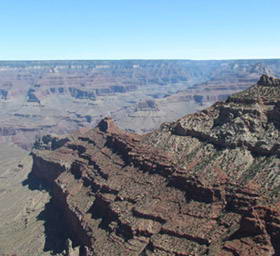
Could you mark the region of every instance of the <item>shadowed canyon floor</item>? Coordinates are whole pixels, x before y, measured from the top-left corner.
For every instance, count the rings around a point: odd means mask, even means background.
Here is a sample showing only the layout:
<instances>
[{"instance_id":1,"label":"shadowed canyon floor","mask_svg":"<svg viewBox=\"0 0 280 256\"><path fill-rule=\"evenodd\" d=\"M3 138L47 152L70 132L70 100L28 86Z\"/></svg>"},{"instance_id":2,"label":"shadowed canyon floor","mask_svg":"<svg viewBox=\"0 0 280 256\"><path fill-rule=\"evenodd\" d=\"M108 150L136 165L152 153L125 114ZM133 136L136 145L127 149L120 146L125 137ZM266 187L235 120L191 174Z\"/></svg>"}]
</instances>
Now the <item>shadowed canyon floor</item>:
<instances>
[{"instance_id":1,"label":"shadowed canyon floor","mask_svg":"<svg viewBox=\"0 0 280 256\"><path fill-rule=\"evenodd\" d=\"M280 80L263 75L257 84L242 92L233 95L224 102L219 102L202 111L185 116L174 122L162 124L160 128L148 134L139 135L120 130L111 118L104 118L96 128L83 133L77 132L64 138L43 139L37 143L32 153L33 165L30 176L44 182L43 187L47 187L53 203L63 216L68 228L67 233L73 244L67 249L72 251L72 246L80 256L103 255L151 255L180 256L184 255L247 256L276 256L280 254L280 213L279 209L280 187L279 173L280 169L280 125L279 121L280 105Z\"/></svg>"},{"instance_id":2,"label":"shadowed canyon floor","mask_svg":"<svg viewBox=\"0 0 280 256\"><path fill-rule=\"evenodd\" d=\"M44 240L44 231L43 222L37 220L37 216L44 208L46 203L49 199L48 193L35 193L22 185L23 180L25 180L32 167L32 159L27 153L13 145L1 145L0 150L1 176L0 191L0 216L1 220L0 225L0 255L4 254L31 255L37 255L43 252Z\"/></svg>"},{"instance_id":3,"label":"shadowed canyon floor","mask_svg":"<svg viewBox=\"0 0 280 256\"><path fill-rule=\"evenodd\" d=\"M0 186L0 220L0 255L35 256L46 256L62 252L66 246L66 238L63 222L63 218L54 206L47 191L43 190L43 186L35 180L28 178L32 165L32 157L25 151L11 144L2 144L0 148L0 177L1 181Z\"/></svg>"}]
</instances>

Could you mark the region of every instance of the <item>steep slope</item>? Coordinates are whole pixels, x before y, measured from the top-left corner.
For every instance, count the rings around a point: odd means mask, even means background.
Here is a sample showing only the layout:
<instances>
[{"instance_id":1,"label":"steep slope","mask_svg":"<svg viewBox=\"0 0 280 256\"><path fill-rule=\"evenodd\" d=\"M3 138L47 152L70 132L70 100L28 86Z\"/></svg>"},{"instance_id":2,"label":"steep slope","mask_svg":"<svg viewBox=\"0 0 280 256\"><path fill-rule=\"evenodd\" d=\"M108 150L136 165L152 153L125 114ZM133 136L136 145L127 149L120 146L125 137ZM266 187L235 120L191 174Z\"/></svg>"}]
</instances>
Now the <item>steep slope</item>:
<instances>
[{"instance_id":1,"label":"steep slope","mask_svg":"<svg viewBox=\"0 0 280 256\"><path fill-rule=\"evenodd\" d=\"M263 75L257 84L247 90L232 96L224 103L217 103L208 109L184 117L175 122L163 124L159 130L145 135L131 134L119 129L110 118L103 119L96 128L82 134L76 133L49 148L39 144L32 154L34 161L32 175L47 183L52 197L64 215L69 227L67 231L74 245L80 247L80 255L201 255L221 255L225 256L246 255L280 255L280 214L279 205L280 183L279 177L280 165L279 113L280 109L280 80Z\"/></svg>"}]
</instances>

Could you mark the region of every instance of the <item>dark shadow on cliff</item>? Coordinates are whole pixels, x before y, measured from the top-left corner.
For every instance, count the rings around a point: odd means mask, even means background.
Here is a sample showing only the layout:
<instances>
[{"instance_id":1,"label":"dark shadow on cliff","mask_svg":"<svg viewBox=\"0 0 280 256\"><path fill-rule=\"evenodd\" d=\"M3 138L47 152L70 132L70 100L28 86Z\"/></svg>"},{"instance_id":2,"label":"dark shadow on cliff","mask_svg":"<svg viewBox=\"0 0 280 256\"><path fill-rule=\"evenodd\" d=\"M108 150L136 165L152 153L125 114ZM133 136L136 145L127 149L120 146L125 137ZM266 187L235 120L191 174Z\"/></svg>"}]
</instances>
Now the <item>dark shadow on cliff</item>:
<instances>
[{"instance_id":1,"label":"dark shadow on cliff","mask_svg":"<svg viewBox=\"0 0 280 256\"><path fill-rule=\"evenodd\" d=\"M53 199L49 199L51 200L45 204L45 208L38 214L37 219L39 221L43 221L44 223L45 242L44 247L44 251L52 252L50 254L56 254L61 253L68 247L66 242L68 237L67 226L64 221L63 215L61 211L55 204ZM26 179L22 183L23 186L27 186L31 190L36 190L48 192L51 194L50 187L35 176L32 171L31 171Z\"/></svg>"},{"instance_id":2,"label":"dark shadow on cliff","mask_svg":"<svg viewBox=\"0 0 280 256\"><path fill-rule=\"evenodd\" d=\"M37 220L44 221L45 235L45 240L44 251L50 251L55 254L60 253L62 253L66 248L67 240L68 236L66 227L66 223L64 222L64 218L62 214L57 208L54 202L52 198L45 206L45 209L37 216Z\"/></svg>"},{"instance_id":3,"label":"dark shadow on cliff","mask_svg":"<svg viewBox=\"0 0 280 256\"><path fill-rule=\"evenodd\" d=\"M49 191L48 185L47 184L43 182L39 179L33 174L33 170L31 170L31 171L28 175L28 176L22 183L23 186L27 186L30 190L36 190L45 191Z\"/></svg>"}]
</instances>

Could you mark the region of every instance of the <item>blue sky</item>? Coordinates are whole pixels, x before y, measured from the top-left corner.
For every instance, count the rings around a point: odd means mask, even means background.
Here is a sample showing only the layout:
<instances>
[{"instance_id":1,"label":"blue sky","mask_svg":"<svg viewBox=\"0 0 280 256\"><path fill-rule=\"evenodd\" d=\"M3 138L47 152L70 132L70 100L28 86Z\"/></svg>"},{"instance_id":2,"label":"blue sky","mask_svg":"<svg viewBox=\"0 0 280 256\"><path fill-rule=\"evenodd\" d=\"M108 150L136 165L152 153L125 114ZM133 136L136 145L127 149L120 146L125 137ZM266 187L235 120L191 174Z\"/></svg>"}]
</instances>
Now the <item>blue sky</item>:
<instances>
[{"instance_id":1,"label":"blue sky","mask_svg":"<svg viewBox=\"0 0 280 256\"><path fill-rule=\"evenodd\" d=\"M280 58L280 0L138 0L0 0L0 60L51 59L226 59L249 58Z\"/></svg>"}]
</instances>

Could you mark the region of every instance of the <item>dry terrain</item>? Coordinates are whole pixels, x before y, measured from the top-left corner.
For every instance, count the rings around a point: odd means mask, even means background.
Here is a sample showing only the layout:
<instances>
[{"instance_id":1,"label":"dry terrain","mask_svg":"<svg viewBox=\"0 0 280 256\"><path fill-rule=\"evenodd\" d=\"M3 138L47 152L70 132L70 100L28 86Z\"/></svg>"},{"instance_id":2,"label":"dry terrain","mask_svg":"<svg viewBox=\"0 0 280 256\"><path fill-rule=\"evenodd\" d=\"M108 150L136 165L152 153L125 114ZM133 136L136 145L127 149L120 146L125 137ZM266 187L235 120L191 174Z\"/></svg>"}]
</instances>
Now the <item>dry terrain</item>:
<instances>
[{"instance_id":1,"label":"dry terrain","mask_svg":"<svg viewBox=\"0 0 280 256\"><path fill-rule=\"evenodd\" d=\"M44 256L51 255L51 250L55 252L60 251L61 247L65 246L65 242L63 239L63 230L60 229L57 212L51 206L50 198L47 192L43 190L33 190L37 187L36 183L28 182L31 186L25 185L32 166L32 157L26 152L14 145L8 144L1 144L0 147L0 208L0 255L37 256Z\"/></svg>"},{"instance_id":2,"label":"dry terrain","mask_svg":"<svg viewBox=\"0 0 280 256\"><path fill-rule=\"evenodd\" d=\"M208 255L215 256L275 256L280 255L279 241L280 237L280 182L279 178L280 164L280 124L279 120L280 106L280 80L263 75L256 84L248 89L230 96L225 102L218 102L206 109L196 113L187 115L174 122L162 124L160 128L151 133L140 135L121 130L110 117L103 119L96 128L59 138L44 137L32 152L33 160L33 168L28 180L32 181L31 176L42 182L41 186L49 191L55 207L64 216L66 237L73 242L65 249L69 255L91 256L95 255L168 256Z\"/></svg>"},{"instance_id":3,"label":"dry terrain","mask_svg":"<svg viewBox=\"0 0 280 256\"><path fill-rule=\"evenodd\" d=\"M272 74L276 76L280 74L280 60L248 60L214 61L168 60L124 60L122 61L48 61L0 62L0 143L14 143L26 149L30 150L37 136L51 133L62 135L86 127L94 127L103 117L110 116L115 119L119 126L127 130L142 133L149 132L158 127L162 122L175 120L187 113L191 113L206 107L219 100L224 100L231 94L247 88L256 82L261 74Z\"/></svg>"},{"instance_id":4,"label":"dry terrain","mask_svg":"<svg viewBox=\"0 0 280 256\"><path fill-rule=\"evenodd\" d=\"M279 80L264 76L259 80L261 74L280 76L280 60L185 61L136 61L96 61L0 62L0 219L0 254L31 256L42 255L155 255L277 255L280 251L276 241L279 237L277 208L279 188L278 176L279 168ZM33 158L28 154L34 143ZM243 230L242 226L250 231Z\"/></svg>"}]
</instances>

